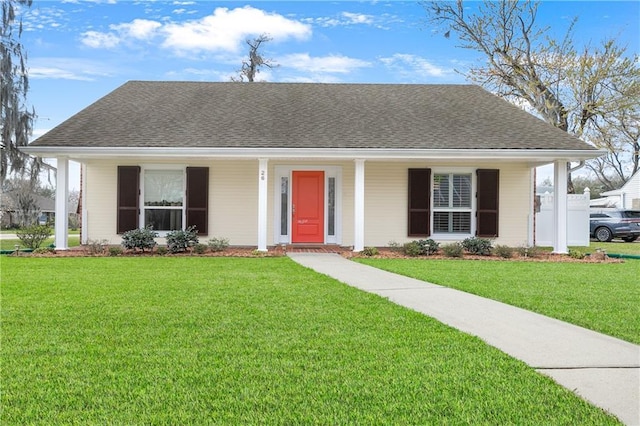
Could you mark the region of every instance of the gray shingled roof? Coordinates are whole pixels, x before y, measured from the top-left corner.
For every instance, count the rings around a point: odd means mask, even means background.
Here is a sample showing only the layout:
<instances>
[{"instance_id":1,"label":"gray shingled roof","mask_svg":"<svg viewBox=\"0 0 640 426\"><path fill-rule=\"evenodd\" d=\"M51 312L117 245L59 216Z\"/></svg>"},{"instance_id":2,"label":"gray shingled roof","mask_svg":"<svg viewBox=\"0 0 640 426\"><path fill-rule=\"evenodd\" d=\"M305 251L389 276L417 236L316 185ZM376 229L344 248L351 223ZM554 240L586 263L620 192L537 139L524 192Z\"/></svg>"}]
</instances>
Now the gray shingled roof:
<instances>
[{"instance_id":1,"label":"gray shingled roof","mask_svg":"<svg viewBox=\"0 0 640 426\"><path fill-rule=\"evenodd\" d=\"M151 82L131 81L113 91L36 140L32 146L88 147L309 148L465 149L538 149L589 150L589 145L551 126L477 86L467 85L327 84L269 83Z\"/></svg>"}]
</instances>

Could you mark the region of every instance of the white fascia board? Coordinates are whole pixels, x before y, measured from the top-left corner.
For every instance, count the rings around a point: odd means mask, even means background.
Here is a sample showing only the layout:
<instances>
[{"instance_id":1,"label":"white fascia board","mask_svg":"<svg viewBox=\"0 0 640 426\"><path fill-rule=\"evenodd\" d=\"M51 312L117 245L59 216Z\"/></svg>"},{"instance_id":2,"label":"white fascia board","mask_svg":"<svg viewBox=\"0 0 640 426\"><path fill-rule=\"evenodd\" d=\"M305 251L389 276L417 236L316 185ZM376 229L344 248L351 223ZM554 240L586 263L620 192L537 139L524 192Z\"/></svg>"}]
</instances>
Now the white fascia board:
<instances>
[{"instance_id":1,"label":"white fascia board","mask_svg":"<svg viewBox=\"0 0 640 426\"><path fill-rule=\"evenodd\" d=\"M418 159L445 160L506 160L540 162L547 162L559 160L575 161L596 158L607 152L603 150L572 150L508 149L473 149L469 150L459 149L371 149L319 148L197 148L173 147L169 148L149 147L81 147L27 146L19 148L25 153L46 158L53 158L63 156L73 159L141 157L148 158L192 158L255 159L259 158L272 159L302 158L309 159L340 159L395 160L414 160Z\"/></svg>"}]
</instances>

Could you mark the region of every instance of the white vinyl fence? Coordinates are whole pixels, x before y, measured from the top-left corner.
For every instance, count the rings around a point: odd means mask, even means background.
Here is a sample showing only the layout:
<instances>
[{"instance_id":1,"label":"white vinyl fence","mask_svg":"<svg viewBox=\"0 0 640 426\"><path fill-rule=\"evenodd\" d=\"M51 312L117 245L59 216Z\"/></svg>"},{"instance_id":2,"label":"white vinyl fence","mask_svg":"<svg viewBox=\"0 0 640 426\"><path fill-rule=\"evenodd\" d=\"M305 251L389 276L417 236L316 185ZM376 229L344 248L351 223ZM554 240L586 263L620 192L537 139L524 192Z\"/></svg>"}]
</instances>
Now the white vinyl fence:
<instances>
[{"instance_id":1,"label":"white vinyl fence","mask_svg":"<svg viewBox=\"0 0 640 426\"><path fill-rule=\"evenodd\" d=\"M570 246L589 246L589 212L590 190L586 188L584 194L567 194L568 221L567 226L567 244ZM554 194L546 193L538 197L540 201L539 210L536 214L536 219L535 238L537 246L553 246L554 224L553 216L554 202Z\"/></svg>"}]
</instances>

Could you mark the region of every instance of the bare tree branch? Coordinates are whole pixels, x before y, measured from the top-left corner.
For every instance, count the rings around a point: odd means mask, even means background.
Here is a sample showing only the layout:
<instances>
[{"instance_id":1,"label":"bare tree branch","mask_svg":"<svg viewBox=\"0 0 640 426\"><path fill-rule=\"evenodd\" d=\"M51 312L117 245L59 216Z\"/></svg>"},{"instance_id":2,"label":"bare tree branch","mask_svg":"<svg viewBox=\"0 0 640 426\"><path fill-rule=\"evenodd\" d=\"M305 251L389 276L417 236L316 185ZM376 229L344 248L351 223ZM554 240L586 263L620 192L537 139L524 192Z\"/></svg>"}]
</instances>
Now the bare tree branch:
<instances>
[{"instance_id":1,"label":"bare tree branch","mask_svg":"<svg viewBox=\"0 0 640 426\"><path fill-rule=\"evenodd\" d=\"M607 156L590 162L589 168L608 186L627 179L639 169L638 128L640 124L640 61L637 55L630 55L612 39L604 40L598 48L586 47L582 53L577 53L573 43L573 29L577 19L573 20L562 39L558 41L548 36L548 27L540 27L536 21L539 2L529 0L521 1L513 0L473 2L476 12L469 12L463 0L454 2L433 1L423 3L429 22L439 28L448 38L456 34L460 47L477 51L484 55L485 62L468 70L467 77L472 81L503 97L520 105L524 102L532 112L551 124L594 145L608 150ZM571 175L568 185L571 191Z\"/></svg>"},{"instance_id":2,"label":"bare tree branch","mask_svg":"<svg viewBox=\"0 0 640 426\"><path fill-rule=\"evenodd\" d=\"M249 82L254 82L256 76L260 71L261 67L273 68L278 66L278 64L274 64L272 60L263 57L259 50L262 44L274 40L266 34L263 34L252 40L247 39L246 42L249 47L248 61L243 61L242 68L238 72L238 77L232 77L231 80L237 82L242 82L246 80Z\"/></svg>"}]
</instances>

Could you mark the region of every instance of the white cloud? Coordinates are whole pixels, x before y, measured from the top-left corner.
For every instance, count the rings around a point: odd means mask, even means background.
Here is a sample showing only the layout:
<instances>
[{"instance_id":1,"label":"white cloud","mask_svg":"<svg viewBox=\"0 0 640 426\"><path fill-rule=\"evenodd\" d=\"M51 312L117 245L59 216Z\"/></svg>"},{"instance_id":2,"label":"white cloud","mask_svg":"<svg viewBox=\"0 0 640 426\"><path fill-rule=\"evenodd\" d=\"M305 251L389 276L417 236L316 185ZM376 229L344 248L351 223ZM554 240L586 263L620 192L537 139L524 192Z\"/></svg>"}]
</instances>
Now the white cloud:
<instances>
[{"instance_id":1,"label":"white cloud","mask_svg":"<svg viewBox=\"0 0 640 426\"><path fill-rule=\"evenodd\" d=\"M87 31L82 34L81 42L85 45L92 48L104 48L108 49L116 47L121 42L121 38L114 34L110 33L103 33L95 31Z\"/></svg>"},{"instance_id":2,"label":"white cloud","mask_svg":"<svg viewBox=\"0 0 640 426\"><path fill-rule=\"evenodd\" d=\"M162 25L161 23L154 21L142 19L136 19L129 23L124 23L110 26L110 28L118 32L121 37L130 37L139 40L146 40L152 38L156 35L157 31Z\"/></svg>"},{"instance_id":3,"label":"white cloud","mask_svg":"<svg viewBox=\"0 0 640 426\"><path fill-rule=\"evenodd\" d=\"M282 66L294 68L294 69L313 73L348 73L359 68L370 67L370 63L359 59L351 58L345 56L333 55L322 57L312 57L307 53L301 53L299 54L294 54L284 57L280 63Z\"/></svg>"},{"instance_id":4,"label":"white cloud","mask_svg":"<svg viewBox=\"0 0 640 426\"><path fill-rule=\"evenodd\" d=\"M138 41L143 40L151 40L157 33L162 24L158 22L144 19L135 19L129 23L113 24L109 27L113 32L107 32L89 31L82 33L81 42L88 47L95 48L111 49L123 43L126 43L133 39Z\"/></svg>"},{"instance_id":5,"label":"white cloud","mask_svg":"<svg viewBox=\"0 0 640 426\"><path fill-rule=\"evenodd\" d=\"M44 58L40 57L30 60L29 77L33 79L57 79L83 81L92 81L99 77L108 76L115 74L110 68L103 63L80 59L72 58Z\"/></svg>"},{"instance_id":6,"label":"white cloud","mask_svg":"<svg viewBox=\"0 0 640 426\"><path fill-rule=\"evenodd\" d=\"M31 67L29 70L29 77L36 79L54 79L77 80L90 81L94 79L85 75L79 74L71 70L67 70L59 68L51 67Z\"/></svg>"},{"instance_id":7,"label":"white cloud","mask_svg":"<svg viewBox=\"0 0 640 426\"><path fill-rule=\"evenodd\" d=\"M452 70L440 67L435 65L423 58L419 56L407 54L394 54L393 56L389 57L380 58L380 61L386 66L402 74L413 75L417 77L425 76L432 77L445 77L451 74Z\"/></svg>"},{"instance_id":8,"label":"white cloud","mask_svg":"<svg viewBox=\"0 0 640 426\"><path fill-rule=\"evenodd\" d=\"M109 32L88 31L82 34L82 43L88 47L110 49L134 40L139 41L148 41L158 37L162 37L161 47L170 48L182 54L191 51L230 52L234 53L240 51L246 39L266 33L276 42L291 38L303 40L311 36L311 26L281 16L248 6L236 9L218 8L212 14L201 19L179 22L165 23L143 19L136 19L131 22L111 25Z\"/></svg>"},{"instance_id":9,"label":"white cloud","mask_svg":"<svg viewBox=\"0 0 640 426\"><path fill-rule=\"evenodd\" d=\"M343 12L342 15L347 21L348 23L355 24L372 24L373 22L373 16L370 15L358 14L347 12Z\"/></svg>"},{"instance_id":10,"label":"white cloud","mask_svg":"<svg viewBox=\"0 0 640 426\"><path fill-rule=\"evenodd\" d=\"M371 15L361 14L349 12L342 12L338 15L333 17L307 18L304 21L323 27L351 26L352 25L368 25L382 28L385 20L393 21L397 18L384 14L378 17Z\"/></svg>"},{"instance_id":11,"label":"white cloud","mask_svg":"<svg viewBox=\"0 0 640 426\"><path fill-rule=\"evenodd\" d=\"M265 33L272 37L276 42L287 38L308 39L311 34L311 26L278 15L248 6L231 10L227 8L216 8L213 14L198 20L167 24L163 29L167 36L162 46L179 51L223 51L234 52L239 51L245 39Z\"/></svg>"}]
</instances>

